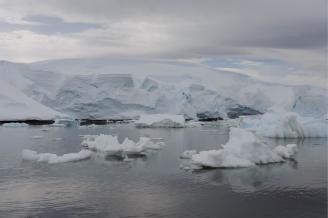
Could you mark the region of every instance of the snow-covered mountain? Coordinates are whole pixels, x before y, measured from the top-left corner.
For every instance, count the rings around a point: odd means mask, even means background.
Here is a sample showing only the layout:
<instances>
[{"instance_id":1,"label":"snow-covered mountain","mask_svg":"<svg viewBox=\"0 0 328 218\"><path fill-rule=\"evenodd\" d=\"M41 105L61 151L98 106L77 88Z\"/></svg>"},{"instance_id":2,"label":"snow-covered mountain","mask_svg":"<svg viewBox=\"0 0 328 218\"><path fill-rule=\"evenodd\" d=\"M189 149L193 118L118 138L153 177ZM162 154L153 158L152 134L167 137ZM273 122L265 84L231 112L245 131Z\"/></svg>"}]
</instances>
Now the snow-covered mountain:
<instances>
[{"instance_id":1,"label":"snow-covered mountain","mask_svg":"<svg viewBox=\"0 0 328 218\"><path fill-rule=\"evenodd\" d=\"M195 119L197 113L219 114L224 117L228 116L229 112L254 109L263 112L272 107L282 108L288 111L295 111L304 115L317 116L322 116L327 113L327 90L314 87L296 86L289 86L258 81L246 76L236 73L213 70L200 65L167 61L137 60L99 58L97 59L70 59L40 62L29 64L21 64L6 62L0 62L1 84L0 102L4 119L8 106L8 95L13 100L19 93L31 102L25 105L38 105L48 109L62 112L78 118L107 118L115 116L132 116L147 113L161 113L184 114ZM27 112L31 115L24 114L24 116L32 116L32 112ZM23 114L16 111L17 116ZM51 112L52 115L58 112Z\"/></svg>"}]
</instances>

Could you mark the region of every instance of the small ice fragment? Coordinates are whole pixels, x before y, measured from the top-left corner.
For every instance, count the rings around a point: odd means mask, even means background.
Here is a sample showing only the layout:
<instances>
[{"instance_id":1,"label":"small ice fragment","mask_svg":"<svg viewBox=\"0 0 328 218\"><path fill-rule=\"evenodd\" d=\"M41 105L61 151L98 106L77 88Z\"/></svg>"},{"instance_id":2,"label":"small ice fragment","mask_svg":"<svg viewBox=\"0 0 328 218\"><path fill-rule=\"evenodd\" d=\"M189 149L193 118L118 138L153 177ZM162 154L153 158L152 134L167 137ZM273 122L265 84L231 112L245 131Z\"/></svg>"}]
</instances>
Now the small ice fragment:
<instances>
[{"instance_id":1,"label":"small ice fragment","mask_svg":"<svg viewBox=\"0 0 328 218\"><path fill-rule=\"evenodd\" d=\"M24 127L28 127L29 125L25 123L18 123L15 122L11 123L5 123L1 126L4 127L17 128Z\"/></svg>"},{"instance_id":2,"label":"small ice fragment","mask_svg":"<svg viewBox=\"0 0 328 218\"><path fill-rule=\"evenodd\" d=\"M183 115L160 114L151 114L149 115L141 115L139 119L135 122L135 126L139 128L178 128L185 127L185 119Z\"/></svg>"},{"instance_id":3,"label":"small ice fragment","mask_svg":"<svg viewBox=\"0 0 328 218\"><path fill-rule=\"evenodd\" d=\"M277 146L274 150L277 154L284 158L289 158L293 155L298 151L297 145L295 144L287 144L286 146L282 146L282 145Z\"/></svg>"},{"instance_id":4,"label":"small ice fragment","mask_svg":"<svg viewBox=\"0 0 328 218\"><path fill-rule=\"evenodd\" d=\"M87 159L91 157L92 153L91 151L84 149L76 153L69 153L59 156L55 154L49 153L36 153L38 152L32 150L24 149L21 154L23 159L24 160L40 162L45 162L50 164L61 163L76 161Z\"/></svg>"},{"instance_id":5,"label":"small ice fragment","mask_svg":"<svg viewBox=\"0 0 328 218\"><path fill-rule=\"evenodd\" d=\"M195 150L185 150L180 156L181 159L190 159L193 157L191 156L197 153L197 151Z\"/></svg>"},{"instance_id":6,"label":"small ice fragment","mask_svg":"<svg viewBox=\"0 0 328 218\"><path fill-rule=\"evenodd\" d=\"M33 139L40 139L44 137L42 136L36 135L31 137Z\"/></svg>"}]
</instances>

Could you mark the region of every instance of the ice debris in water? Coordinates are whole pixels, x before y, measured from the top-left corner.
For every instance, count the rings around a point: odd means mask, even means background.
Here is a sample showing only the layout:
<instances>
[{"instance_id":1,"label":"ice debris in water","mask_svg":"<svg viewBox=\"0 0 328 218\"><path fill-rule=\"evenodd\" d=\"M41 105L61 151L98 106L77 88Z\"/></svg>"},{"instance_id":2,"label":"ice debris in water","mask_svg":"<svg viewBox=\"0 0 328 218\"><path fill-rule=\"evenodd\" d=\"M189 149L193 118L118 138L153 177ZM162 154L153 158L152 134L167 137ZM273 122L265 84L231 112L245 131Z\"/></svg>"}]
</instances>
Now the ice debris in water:
<instances>
[{"instance_id":1,"label":"ice debris in water","mask_svg":"<svg viewBox=\"0 0 328 218\"><path fill-rule=\"evenodd\" d=\"M57 119L56 118L55 123L52 124L53 126L58 127L77 127L79 125L78 121L70 118L60 118L62 119Z\"/></svg>"},{"instance_id":2,"label":"ice debris in water","mask_svg":"<svg viewBox=\"0 0 328 218\"><path fill-rule=\"evenodd\" d=\"M24 127L28 127L29 125L25 123L21 123L14 122L10 123L5 123L1 126L4 127L17 128Z\"/></svg>"},{"instance_id":3,"label":"ice debris in water","mask_svg":"<svg viewBox=\"0 0 328 218\"><path fill-rule=\"evenodd\" d=\"M328 125L328 120L322 119L318 119L306 117L302 117L294 112L269 112L261 116L255 117L243 118L241 126L248 129L255 131L257 135L266 137L279 138L294 138L317 137L327 137Z\"/></svg>"},{"instance_id":4,"label":"ice debris in water","mask_svg":"<svg viewBox=\"0 0 328 218\"><path fill-rule=\"evenodd\" d=\"M44 137L42 136L36 135L31 137L33 139L40 139Z\"/></svg>"},{"instance_id":5,"label":"ice debris in water","mask_svg":"<svg viewBox=\"0 0 328 218\"><path fill-rule=\"evenodd\" d=\"M274 148L269 145L262 142L251 132L244 129L236 128L231 128L229 141L223 145L221 149L215 150L202 151L196 154L192 154L190 157L191 160L189 165L193 165L193 167L186 165L187 169L193 168L197 168L194 166L198 166L199 168L206 167L220 168L223 167L246 167L253 166L257 164L266 164L278 162L283 162L287 159L292 157L297 151L297 147L296 144L289 144L285 146L280 145ZM190 154L190 151L185 153L189 154ZM183 153L186 157L188 156Z\"/></svg>"},{"instance_id":6,"label":"ice debris in water","mask_svg":"<svg viewBox=\"0 0 328 218\"><path fill-rule=\"evenodd\" d=\"M88 149L83 149L77 153L70 153L59 156L55 154L49 153L37 153L36 151L24 149L22 152L22 156L23 160L26 160L40 162L45 162L50 164L70 162L73 161L77 161L90 158L93 153L96 152L104 153L107 155L112 155L124 157L124 161L129 161L128 155L139 155L151 150L157 150L162 148L166 144L159 139L154 140L150 138L144 137L140 137L140 140L136 143L126 138L122 143L118 142L117 136L107 135L100 134L102 135L84 135L82 145ZM57 140L62 139L60 138L56 138Z\"/></svg>"},{"instance_id":7,"label":"ice debris in water","mask_svg":"<svg viewBox=\"0 0 328 218\"><path fill-rule=\"evenodd\" d=\"M190 159L192 156L193 155L197 153L197 151L195 150L185 150L180 156L181 159Z\"/></svg>"},{"instance_id":8,"label":"ice debris in water","mask_svg":"<svg viewBox=\"0 0 328 218\"><path fill-rule=\"evenodd\" d=\"M98 152L103 152L109 155L116 155L123 156L137 154L145 154L146 151L152 150L156 150L160 149L165 145L164 142L145 137L140 137L139 141L135 142L127 138L121 143L119 143L117 136L107 135L101 134L99 135L85 135L83 138L82 145L91 150Z\"/></svg>"},{"instance_id":9,"label":"ice debris in water","mask_svg":"<svg viewBox=\"0 0 328 218\"><path fill-rule=\"evenodd\" d=\"M76 153L68 153L61 156L55 155L57 154L47 153L36 153L38 152L32 150L24 149L22 152L22 156L23 160L33 161L40 162L45 162L51 164L62 163L76 161L87 159L91 157L92 153L92 152L86 149L82 149L82 150Z\"/></svg>"},{"instance_id":10,"label":"ice debris in water","mask_svg":"<svg viewBox=\"0 0 328 218\"><path fill-rule=\"evenodd\" d=\"M150 115L141 115L139 119L135 122L135 126L141 128L180 128L185 127L185 119L183 115L160 114L152 114Z\"/></svg>"}]
</instances>

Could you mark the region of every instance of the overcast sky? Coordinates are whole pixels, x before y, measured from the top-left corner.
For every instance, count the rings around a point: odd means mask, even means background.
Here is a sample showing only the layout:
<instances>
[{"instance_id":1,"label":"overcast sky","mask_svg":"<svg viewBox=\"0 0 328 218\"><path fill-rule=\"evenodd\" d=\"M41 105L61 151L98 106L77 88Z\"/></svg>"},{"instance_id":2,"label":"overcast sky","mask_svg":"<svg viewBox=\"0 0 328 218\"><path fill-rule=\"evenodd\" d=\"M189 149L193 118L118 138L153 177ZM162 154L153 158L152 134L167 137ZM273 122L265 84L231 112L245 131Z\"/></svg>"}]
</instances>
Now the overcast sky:
<instances>
[{"instance_id":1,"label":"overcast sky","mask_svg":"<svg viewBox=\"0 0 328 218\"><path fill-rule=\"evenodd\" d=\"M327 45L327 0L321 0L171 0L40 0L0 0L0 59L22 62L28 62L49 59L106 56L171 59L198 62L215 68L241 72L265 80L273 80L285 83L325 85L327 69L326 61Z\"/></svg>"}]
</instances>

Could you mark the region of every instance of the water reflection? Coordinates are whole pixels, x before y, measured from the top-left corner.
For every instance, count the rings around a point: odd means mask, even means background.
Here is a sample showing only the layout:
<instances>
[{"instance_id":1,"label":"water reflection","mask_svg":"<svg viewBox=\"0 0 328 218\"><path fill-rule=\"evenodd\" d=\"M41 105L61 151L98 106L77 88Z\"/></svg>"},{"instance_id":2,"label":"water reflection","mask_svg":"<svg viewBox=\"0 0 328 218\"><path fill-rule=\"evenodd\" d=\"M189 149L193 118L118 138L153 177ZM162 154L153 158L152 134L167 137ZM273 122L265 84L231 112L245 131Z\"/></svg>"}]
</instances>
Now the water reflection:
<instances>
[{"instance_id":1,"label":"water reflection","mask_svg":"<svg viewBox=\"0 0 328 218\"><path fill-rule=\"evenodd\" d=\"M256 166L247 168L227 169L195 170L194 173L200 181L205 181L211 184L216 186L227 185L231 187L234 192L254 192L269 188L275 188L270 186L271 182L268 182L273 179L272 175L276 174L280 167L285 167L281 170L282 172L289 168L289 170L297 170L297 161L289 161L286 163L279 163L260 166Z\"/></svg>"}]
</instances>

